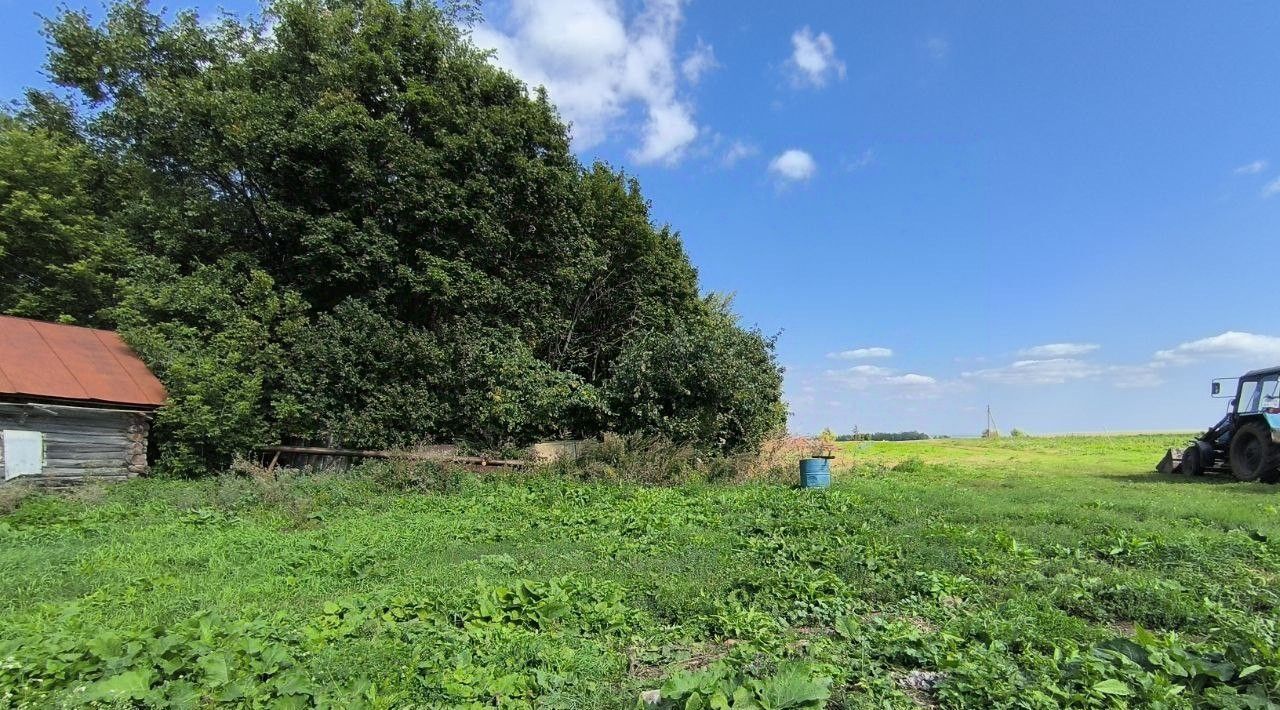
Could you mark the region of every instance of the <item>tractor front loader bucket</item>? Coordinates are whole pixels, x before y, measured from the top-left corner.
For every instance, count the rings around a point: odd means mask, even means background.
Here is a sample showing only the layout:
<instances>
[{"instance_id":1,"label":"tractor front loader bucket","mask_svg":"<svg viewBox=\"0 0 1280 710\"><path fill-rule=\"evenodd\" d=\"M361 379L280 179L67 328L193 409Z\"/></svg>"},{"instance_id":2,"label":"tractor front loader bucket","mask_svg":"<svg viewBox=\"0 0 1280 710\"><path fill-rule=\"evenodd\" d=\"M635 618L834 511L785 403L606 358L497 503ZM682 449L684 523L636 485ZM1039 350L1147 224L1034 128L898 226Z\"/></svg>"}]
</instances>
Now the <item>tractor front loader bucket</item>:
<instances>
[{"instance_id":1,"label":"tractor front loader bucket","mask_svg":"<svg viewBox=\"0 0 1280 710\"><path fill-rule=\"evenodd\" d=\"M1157 472L1163 474L1170 474L1179 472L1182 462L1183 451L1170 448L1158 464L1156 468Z\"/></svg>"}]
</instances>

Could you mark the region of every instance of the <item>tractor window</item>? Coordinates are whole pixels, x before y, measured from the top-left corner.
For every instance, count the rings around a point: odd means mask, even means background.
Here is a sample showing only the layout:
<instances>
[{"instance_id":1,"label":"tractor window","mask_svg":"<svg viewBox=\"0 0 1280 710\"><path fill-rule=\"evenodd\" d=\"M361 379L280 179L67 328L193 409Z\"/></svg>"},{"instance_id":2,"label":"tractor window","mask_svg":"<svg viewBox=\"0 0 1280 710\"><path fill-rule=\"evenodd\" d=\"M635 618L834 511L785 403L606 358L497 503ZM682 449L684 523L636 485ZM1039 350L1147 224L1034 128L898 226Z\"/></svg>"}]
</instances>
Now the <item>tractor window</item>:
<instances>
[{"instance_id":1,"label":"tractor window","mask_svg":"<svg viewBox=\"0 0 1280 710\"><path fill-rule=\"evenodd\" d=\"M1280 374L1267 376L1259 380L1242 382L1237 408L1238 413L1249 413L1280 408Z\"/></svg>"}]
</instances>

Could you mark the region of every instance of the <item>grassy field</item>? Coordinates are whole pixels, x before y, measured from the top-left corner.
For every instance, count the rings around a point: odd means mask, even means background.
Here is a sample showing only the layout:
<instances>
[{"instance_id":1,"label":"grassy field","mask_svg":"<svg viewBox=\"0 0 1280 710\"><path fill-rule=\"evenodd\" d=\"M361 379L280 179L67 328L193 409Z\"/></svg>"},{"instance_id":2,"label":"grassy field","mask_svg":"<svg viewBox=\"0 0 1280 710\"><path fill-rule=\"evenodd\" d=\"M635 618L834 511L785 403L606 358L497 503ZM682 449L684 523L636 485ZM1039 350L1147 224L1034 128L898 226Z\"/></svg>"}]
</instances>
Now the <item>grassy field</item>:
<instances>
[{"instance_id":1,"label":"grassy field","mask_svg":"<svg viewBox=\"0 0 1280 710\"><path fill-rule=\"evenodd\" d=\"M92 703L155 707L635 707L642 692L661 690L660 708L1128 707L1271 708L1280 696L1276 577L1280 570L1280 487L1150 474L1162 451L1181 436L847 444L831 491L798 491L779 484L696 484L664 488L582 482L549 475L500 480L465 477L433 480L444 493L409 492L387 471L263 482L241 476L194 482L144 480L70 497L33 496L0 517L0 706L59 707Z\"/></svg>"}]
</instances>

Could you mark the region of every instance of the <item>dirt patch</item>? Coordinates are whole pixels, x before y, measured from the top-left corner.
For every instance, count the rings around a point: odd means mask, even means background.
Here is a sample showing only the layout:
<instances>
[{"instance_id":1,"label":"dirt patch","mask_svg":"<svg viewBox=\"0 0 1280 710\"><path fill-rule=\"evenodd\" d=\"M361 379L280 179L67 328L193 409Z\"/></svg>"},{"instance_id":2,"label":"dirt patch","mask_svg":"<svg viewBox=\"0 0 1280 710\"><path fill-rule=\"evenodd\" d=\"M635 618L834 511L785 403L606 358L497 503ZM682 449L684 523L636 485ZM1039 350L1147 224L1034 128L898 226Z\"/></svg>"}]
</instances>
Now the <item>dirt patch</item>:
<instances>
[{"instance_id":1,"label":"dirt patch","mask_svg":"<svg viewBox=\"0 0 1280 710\"><path fill-rule=\"evenodd\" d=\"M917 669L896 677L896 684L918 705L922 707L939 707L935 694L936 686L946 678L945 673Z\"/></svg>"},{"instance_id":2,"label":"dirt patch","mask_svg":"<svg viewBox=\"0 0 1280 710\"><path fill-rule=\"evenodd\" d=\"M628 666L628 674L635 678L646 680L661 680L678 671L698 671L703 670L726 656L730 649L741 642L734 638L718 642L697 643L687 647L670 646L659 649L633 647L627 650Z\"/></svg>"},{"instance_id":3,"label":"dirt patch","mask_svg":"<svg viewBox=\"0 0 1280 710\"><path fill-rule=\"evenodd\" d=\"M1134 621L1120 620L1110 622L1107 626L1110 631L1120 636L1131 637L1135 634L1136 626Z\"/></svg>"}]
</instances>

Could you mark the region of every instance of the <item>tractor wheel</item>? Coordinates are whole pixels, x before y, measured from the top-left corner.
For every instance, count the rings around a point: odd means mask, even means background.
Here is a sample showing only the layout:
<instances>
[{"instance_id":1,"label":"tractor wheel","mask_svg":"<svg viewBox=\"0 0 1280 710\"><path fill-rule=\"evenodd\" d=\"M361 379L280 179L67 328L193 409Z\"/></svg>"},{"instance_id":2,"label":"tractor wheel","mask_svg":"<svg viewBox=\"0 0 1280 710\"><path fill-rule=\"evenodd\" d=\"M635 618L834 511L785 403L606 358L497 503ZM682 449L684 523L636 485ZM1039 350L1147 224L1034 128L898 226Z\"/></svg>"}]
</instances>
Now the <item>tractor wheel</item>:
<instances>
[{"instance_id":1,"label":"tractor wheel","mask_svg":"<svg viewBox=\"0 0 1280 710\"><path fill-rule=\"evenodd\" d=\"M1182 473L1192 476L1202 476L1204 473L1204 464L1201 459L1200 450L1198 444L1193 444L1184 451L1180 468Z\"/></svg>"},{"instance_id":2,"label":"tractor wheel","mask_svg":"<svg viewBox=\"0 0 1280 710\"><path fill-rule=\"evenodd\" d=\"M1251 422L1238 429L1232 437L1229 454L1231 470L1234 477L1241 481L1253 481L1261 479L1271 482L1277 480L1277 469L1280 465L1280 447L1275 446L1272 442L1270 430L1258 422Z\"/></svg>"}]
</instances>

